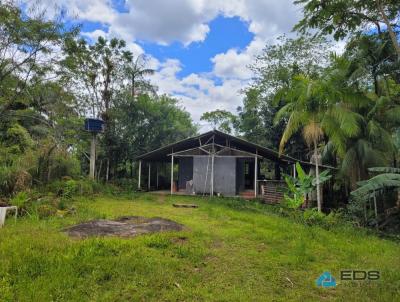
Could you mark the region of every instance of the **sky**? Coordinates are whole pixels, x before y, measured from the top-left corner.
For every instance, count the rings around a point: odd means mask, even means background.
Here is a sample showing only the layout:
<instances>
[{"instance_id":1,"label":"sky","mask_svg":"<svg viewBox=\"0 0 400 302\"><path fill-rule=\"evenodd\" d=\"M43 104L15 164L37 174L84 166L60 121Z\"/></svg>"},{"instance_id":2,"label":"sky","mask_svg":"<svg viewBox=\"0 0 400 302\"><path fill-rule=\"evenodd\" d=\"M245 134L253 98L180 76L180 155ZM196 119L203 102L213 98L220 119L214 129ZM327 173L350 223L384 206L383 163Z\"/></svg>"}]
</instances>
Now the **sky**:
<instances>
[{"instance_id":1,"label":"sky","mask_svg":"<svg viewBox=\"0 0 400 302\"><path fill-rule=\"evenodd\" d=\"M46 7L48 15L60 9L65 10L67 22L82 24L81 35L93 43L99 36L123 38L127 43L127 47L136 55L144 54L147 58L148 67L154 68L157 72L149 78L153 84L157 86L160 94L168 94L178 99L180 103L192 116L193 120L204 128L209 127L199 120L203 112L219 109L223 109L235 112L242 102L241 90L247 86L251 80L252 74L248 67L267 44L276 43L276 38L283 33L289 34L301 15L301 8L292 4L294 0L82 0L42 0L40 5ZM26 1L23 4L29 4L34 2Z\"/></svg>"}]
</instances>

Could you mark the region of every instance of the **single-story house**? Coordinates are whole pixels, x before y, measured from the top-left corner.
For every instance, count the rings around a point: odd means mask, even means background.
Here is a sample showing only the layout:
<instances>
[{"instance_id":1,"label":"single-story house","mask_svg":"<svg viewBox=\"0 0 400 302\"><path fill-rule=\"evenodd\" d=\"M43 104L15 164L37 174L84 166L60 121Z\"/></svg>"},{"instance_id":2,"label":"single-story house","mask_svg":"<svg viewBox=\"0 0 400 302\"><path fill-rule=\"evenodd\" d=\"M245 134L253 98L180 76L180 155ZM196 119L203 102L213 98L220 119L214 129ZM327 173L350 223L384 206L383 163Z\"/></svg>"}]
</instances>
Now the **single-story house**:
<instances>
[{"instance_id":1,"label":"single-story house","mask_svg":"<svg viewBox=\"0 0 400 302\"><path fill-rule=\"evenodd\" d=\"M308 162L301 161L286 155L279 155L278 152L217 130L213 130L197 136L185 139L138 156L139 165L138 178L138 186L141 190L143 178L147 178L147 187L148 191L167 190L172 194L191 194L234 196L256 197L262 194L273 203L282 197L282 193L276 188L285 183L281 179L281 172L295 174L295 163L299 162L306 166L313 166Z\"/></svg>"}]
</instances>

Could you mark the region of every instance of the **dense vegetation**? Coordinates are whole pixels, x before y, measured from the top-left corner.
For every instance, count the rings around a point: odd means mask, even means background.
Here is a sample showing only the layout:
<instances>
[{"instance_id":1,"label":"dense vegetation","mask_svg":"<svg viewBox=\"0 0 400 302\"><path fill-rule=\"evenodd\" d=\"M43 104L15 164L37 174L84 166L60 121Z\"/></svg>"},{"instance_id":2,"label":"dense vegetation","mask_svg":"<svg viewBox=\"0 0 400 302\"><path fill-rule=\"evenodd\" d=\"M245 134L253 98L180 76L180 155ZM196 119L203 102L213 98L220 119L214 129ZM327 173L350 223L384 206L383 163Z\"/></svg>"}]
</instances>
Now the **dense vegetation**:
<instances>
[{"instance_id":1,"label":"dense vegetation","mask_svg":"<svg viewBox=\"0 0 400 302\"><path fill-rule=\"evenodd\" d=\"M91 45L79 37L79 28L65 28L62 16L53 21L46 20L41 11L31 11L28 16L17 7L7 2L1 2L0 7L0 197L7 197L32 186L41 186L66 176L76 178L88 174L88 156L90 135L83 130L83 121L86 116L101 118L106 122L104 134L99 137L99 144L97 152L98 168L95 175L98 180L115 180L131 176L134 157L157 146L190 136L196 132L196 128L187 112L179 106L176 100L167 96L158 96L155 89L144 76L155 72L146 67L146 59L142 56L135 58L127 49L124 41L116 39L108 41L100 37L96 43Z\"/></svg>"}]
</instances>

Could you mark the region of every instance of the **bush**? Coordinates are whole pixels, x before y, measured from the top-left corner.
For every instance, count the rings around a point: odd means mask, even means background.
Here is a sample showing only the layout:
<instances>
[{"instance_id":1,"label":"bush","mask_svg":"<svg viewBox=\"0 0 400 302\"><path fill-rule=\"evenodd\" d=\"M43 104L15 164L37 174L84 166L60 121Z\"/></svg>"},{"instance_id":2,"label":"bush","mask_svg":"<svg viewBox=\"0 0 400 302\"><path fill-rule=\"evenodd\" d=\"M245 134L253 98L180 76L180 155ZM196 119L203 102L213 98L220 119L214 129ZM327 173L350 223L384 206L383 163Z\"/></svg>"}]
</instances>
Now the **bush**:
<instances>
[{"instance_id":1,"label":"bush","mask_svg":"<svg viewBox=\"0 0 400 302\"><path fill-rule=\"evenodd\" d=\"M310 209L306 209L303 213L303 218L305 223L309 225L324 225L324 221L326 217L326 216L324 213L320 212L318 212L318 210L314 208Z\"/></svg>"},{"instance_id":2,"label":"bush","mask_svg":"<svg viewBox=\"0 0 400 302\"><path fill-rule=\"evenodd\" d=\"M36 207L36 213L40 219L47 218L51 216L53 216L57 213L57 209L53 206L49 204L41 204Z\"/></svg>"},{"instance_id":3,"label":"bush","mask_svg":"<svg viewBox=\"0 0 400 302\"><path fill-rule=\"evenodd\" d=\"M63 181L63 185L61 193L61 197L65 198L70 199L78 193L78 183L74 180L71 179L64 182Z\"/></svg>"},{"instance_id":4,"label":"bush","mask_svg":"<svg viewBox=\"0 0 400 302\"><path fill-rule=\"evenodd\" d=\"M118 179L113 183L116 185L124 191L129 193L131 192L135 192L137 189L137 183L136 179L124 178L120 179Z\"/></svg>"},{"instance_id":5,"label":"bush","mask_svg":"<svg viewBox=\"0 0 400 302\"><path fill-rule=\"evenodd\" d=\"M10 204L19 208L20 208L24 207L29 200L30 199L28 193L24 191L25 192L20 192L16 194L13 198L10 199Z\"/></svg>"}]
</instances>

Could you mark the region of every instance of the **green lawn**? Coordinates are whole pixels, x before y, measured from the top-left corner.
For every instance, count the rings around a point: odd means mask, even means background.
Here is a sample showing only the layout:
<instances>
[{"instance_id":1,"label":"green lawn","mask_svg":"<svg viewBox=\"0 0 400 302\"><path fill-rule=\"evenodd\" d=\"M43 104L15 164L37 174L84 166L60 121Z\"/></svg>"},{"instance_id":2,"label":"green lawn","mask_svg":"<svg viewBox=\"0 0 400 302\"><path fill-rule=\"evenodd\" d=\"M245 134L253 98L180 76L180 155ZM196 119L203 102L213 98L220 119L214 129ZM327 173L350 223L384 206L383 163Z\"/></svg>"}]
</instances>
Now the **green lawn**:
<instances>
[{"instance_id":1,"label":"green lawn","mask_svg":"<svg viewBox=\"0 0 400 302\"><path fill-rule=\"evenodd\" d=\"M81 199L74 204L77 210L76 215L64 218L55 217L47 220L19 219L15 225L10 218L0 233L0 301L331 301L400 301L400 245L356 230L337 230L329 231L296 223L268 212L262 206L235 208L227 200L177 196L169 197L144 194L131 199L104 197L89 200ZM115 218L123 215L158 216L171 219L183 224L187 227L186 231L147 235L130 239L110 238L72 239L60 231L66 226L96 218ZM339 281L340 269L376 269L381 271L381 279L377 281ZM314 281L323 271L330 271L337 279L337 288L317 288ZM171 204L176 201L200 204L198 209L174 208Z\"/></svg>"}]
</instances>

